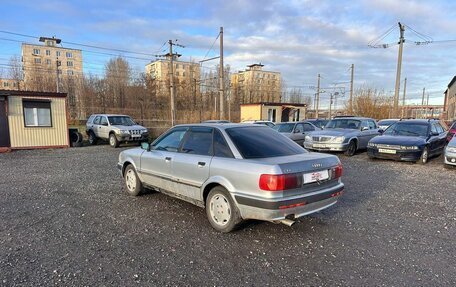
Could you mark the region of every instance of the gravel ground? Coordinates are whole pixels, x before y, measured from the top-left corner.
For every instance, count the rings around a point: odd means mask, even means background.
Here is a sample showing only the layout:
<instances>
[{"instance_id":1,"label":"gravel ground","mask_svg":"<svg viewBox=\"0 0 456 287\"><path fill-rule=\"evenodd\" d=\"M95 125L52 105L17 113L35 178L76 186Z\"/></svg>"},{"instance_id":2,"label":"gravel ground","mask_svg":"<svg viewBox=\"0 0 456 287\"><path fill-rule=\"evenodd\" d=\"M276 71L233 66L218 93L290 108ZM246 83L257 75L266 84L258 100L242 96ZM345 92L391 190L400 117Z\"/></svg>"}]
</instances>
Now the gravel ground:
<instances>
[{"instance_id":1,"label":"gravel ground","mask_svg":"<svg viewBox=\"0 0 456 287\"><path fill-rule=\"evenodd\" d=\"M48 286L53 285L76 286L150 286L167 285L222 286L308 285L379 286L456 286L456 186L455 181L456 169L448 170L443 167L442 158L433 159L426 166L381 160L370 161L364 152L350 158L340 156L345 168L343 180L346 185L346 193L337 205L322 212L302 218L293 227L249 220L238 232L221 234L213 230L207 221L203 210L190 204L153 192L134 198L125 194L116 166L118 153L125 148L113 149L105 145L91 147L51 150L19 151L0 155L0 286Z\"/></svg>"}]
</instances>

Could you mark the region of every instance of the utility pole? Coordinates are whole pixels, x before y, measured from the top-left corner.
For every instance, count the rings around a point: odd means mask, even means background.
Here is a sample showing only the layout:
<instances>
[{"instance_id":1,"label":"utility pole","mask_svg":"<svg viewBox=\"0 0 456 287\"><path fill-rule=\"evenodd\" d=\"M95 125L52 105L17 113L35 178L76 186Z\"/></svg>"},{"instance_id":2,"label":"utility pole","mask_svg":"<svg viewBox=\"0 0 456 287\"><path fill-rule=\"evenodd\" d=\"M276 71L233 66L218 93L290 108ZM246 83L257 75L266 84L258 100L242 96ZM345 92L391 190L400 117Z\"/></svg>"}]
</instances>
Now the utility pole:
<instances>
[{"instance_id":1,"label":"utility pole","mask_svg":"<svg viewBox=\"0 0 456 287\"><path fill-rule=\"evenodd\" d=\"M175 111L174 102L175 98L174 91L174 67L173 63L174 61L174 57L172 49L173 44L172 40L169 40L170 58L170 102L171 122L171 126L174 126L175 120Z\"/></svg>"},{"instance_id":2,"label":"utility pole","mask_svg":"<svg viewBox=\"0 0 456 287\"><path fill-rule=\"evenodd\" d=\"M406 94L406 90L407 78L405 78L404 81L403 95L402 102L402 117L404 117L405 102Z\"/></svg>"},{"instance_id":3,"label":"utility pole","mask_svg":"<svg viewBox=\"0 0 456 287\"><path fill-rule=\"evenodd\" d=\"M425 86L423 89L422 99L421 110L421 116L423 119L423 110L424 106L425 92Z\"/></svg>"},{"instance_id":4,"label":"utility pole","mask_svg":"<svg viewBox=\"0 0 456 287\"><path fill-rule=\"evenodd\" d=\"M351 67L351 72L350 89L349 107L349 112L351 116L353 113L353 91L354 73L354 64L352 64Z\"/></svg>"},{"instance_id":5,"label":"utility pole","mask_svg":"<svg viewBox=\"0 0 456 287\"><path fill-rule=\"evenodd\" d=\"M427 93L426 105L429 106L429 93Z\"/></svg>"},{"instance_id":6,"label":"utility pole","mask_svg":"<svg viewBox=\"0 0 456 287\"><path fill-rule=\"evenodd\" d=\"M399 92L400 80L401 72L402 56L403 48L403 44L405 40L404 37L405 26L399 22L398 24L400 29L399 49L398 56L397 70L396 79L395 89L394 102L394 117L398 117L398 112Z\"/></svg>"},{"instance_id":7,"label":"utility pole","mask_svg":"<svg viewBox=\"0 0 456 287\"><path fill-rule=\"evenodd\" d=\"M225 117L224 108L224 73L223 54L223 27L220 27L220 63L219 82L219 88L220 106L219 104L220 110L220 118L222 121Z\"/></svg>"},{"instance_id":8,"label":"utility pole","mask_svg":"<svg viewBox=\"0 0 456 287\"><path fill-rule=\"evenodd\" d=\"M169 45L170 66L170 102L171 122L171 126L174 126L175 122L175 98L174 79L174 56L172 48L174 46L172 45L180 47L185 48L185 46L175 43L171 40L168 41Z\"/></svg>"},{"instance_id":9,"label":"utility pole","mask_svg":"<svg viewBox=\"0 0 456 287\"><path fill-rule=\"evenodd\" d=\"M318 74L317 90L316 97L316 110L315 108L316 114L316 119L320 118L319 117L319 109L320 93L320 74Z\"/></svg>"}]
</instances>

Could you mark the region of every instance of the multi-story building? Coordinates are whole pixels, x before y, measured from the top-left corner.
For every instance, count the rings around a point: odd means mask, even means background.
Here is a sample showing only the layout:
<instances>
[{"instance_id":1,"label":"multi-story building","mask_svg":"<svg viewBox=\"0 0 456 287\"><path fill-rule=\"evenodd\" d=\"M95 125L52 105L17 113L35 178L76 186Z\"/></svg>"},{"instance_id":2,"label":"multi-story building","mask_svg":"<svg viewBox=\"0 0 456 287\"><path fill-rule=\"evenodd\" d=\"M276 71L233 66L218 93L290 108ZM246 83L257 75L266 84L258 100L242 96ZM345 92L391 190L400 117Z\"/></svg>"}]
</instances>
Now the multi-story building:
<instances>
[{"instance_id":1,"label":"multi-story building","mask_svg":"<svg viewBox=\"0 0 456 287\"><path fill-rule=\"evenodd\" d=\"M444 93L445 98L444 103L444 113L445 119L449 121L453 121L456 120L456 84L455 86L456 79L456 75L450 82L447 87L447 88Z\"/></svg>"},{"instance_id":2,"label":"multi-story building","mask_svg":"<svg viewBox=\"0 0 456 287\"><path fill-rule=\"evenodd\" d=\"M24 90L34 91L57 92L66 92L68 95L68 106L71 119L82 119L86 117L81 106L81 102L83 71L83 66L82 51L78 49L65 48L60 45L61 39L56 38L40 37L39 41L45 43L40 45L22 43L22 62L24 86Z\"/></svg>"},{"instance_id":3,"label":"multi-story building","mask_svg":"<svg viewBox=\"0 0 456 287\"><path fill-rule=\"evenodd\" d=\"M281 76L280 72L266 71L262 69L264 65L260 64L256 64L248 65L246 71L240 71L231 75L231 92L232 98L242 104L260 102L281 102Z\"/></svg>"},{"instance_id":4,"label":"multi-story building","mask_svg":"<svg viewBox=\"0 0 456 287\"><path fill-rule=\"evenodd\" d=\"M7 90L19 90L23 89L23 85L24 85L22 80L9 79L5 78L0 78L0 89Z\"/></svg>"},{"instance_id":5,"label":"multi-story building","mask_svg":"<svg viewBox=\"0 0 456 287\"><path fill-rule=\"evenodd\" d=\"M73 80L77 78L82 78L83 67L82 54L81 50L65 48L60 46L61 40L56 38L40 37L40 42L44 42L44 45L37 45L25 43L22 44L22 59L25 89L30 90L61 90L68 80Z\"/></svg>"},{"instance_id":6,"label":"multi-story building","mask_svg":"<svg viewBox=\"0 0 456 287\"><path fill-rule=\"evenodd\" d=\"M187 82L187 83L196 82L199 86L200 76L200 64L193 62L179 61L178 59L181 55L177 54L173 54L174 80L175 84ZM155 61L150 63L145 66L146 74L150 76L151 78L161 82L166 82L170 80L170 66L171 54L166 54L164 59L159 59Z\"/></svg>"}]
</instances>

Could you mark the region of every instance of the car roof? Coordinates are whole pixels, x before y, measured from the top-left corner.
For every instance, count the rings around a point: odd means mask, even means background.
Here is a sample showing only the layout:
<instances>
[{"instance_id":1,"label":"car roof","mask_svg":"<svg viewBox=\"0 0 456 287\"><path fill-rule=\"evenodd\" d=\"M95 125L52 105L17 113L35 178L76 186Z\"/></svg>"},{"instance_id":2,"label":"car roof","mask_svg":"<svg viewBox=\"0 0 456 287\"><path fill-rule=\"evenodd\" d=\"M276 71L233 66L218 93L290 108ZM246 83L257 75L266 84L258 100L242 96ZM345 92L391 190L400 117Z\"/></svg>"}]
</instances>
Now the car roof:
<instances>
[{"instance_id":1,"label":"car roof","mask_svg":"<svg viewBox=\"0 0 456 287\"><path fill-rule=\"evenodd\" d=\"M339 116L337 117L332 118L335 119L347 119L362 120L373 120L373 118L363 117L346 116Z\"/></svg>"},{"instance_id":2,"label":"car roof","mask_svg":"<svg viewBox=\"0 0 456 287\"><path fill-rule=\"evenodd\" d=\"M401 122L405 122L413 124L425 124L439 122L438 120L432 119L405 119L403 120L398 121Z\"/></svg>"},{"instance_id":3,"label":"car roof","mask_svg":"<svg viewBox=\"0 0 456 287\"><path fill-rule=\"evenodd\" d=\"M193 124L182 124L174 126L176 127L211 127L215 128L224 129L236 127L243 127L243 128L247 127L264 128L262 127L268 128L270 128L269 127L261 125L246 123L199 123L195 123Z\"/></svg>"},{"instance_id":4,"label":"car roof","mask_svg":"<svg viewBox=\"0 0 456 287\"><path fill-rule=\"evenodd\" d=\"M132 116L121 114L93 114L90 116L123 116L130 117Z\"/></svg>"}]
</instances>

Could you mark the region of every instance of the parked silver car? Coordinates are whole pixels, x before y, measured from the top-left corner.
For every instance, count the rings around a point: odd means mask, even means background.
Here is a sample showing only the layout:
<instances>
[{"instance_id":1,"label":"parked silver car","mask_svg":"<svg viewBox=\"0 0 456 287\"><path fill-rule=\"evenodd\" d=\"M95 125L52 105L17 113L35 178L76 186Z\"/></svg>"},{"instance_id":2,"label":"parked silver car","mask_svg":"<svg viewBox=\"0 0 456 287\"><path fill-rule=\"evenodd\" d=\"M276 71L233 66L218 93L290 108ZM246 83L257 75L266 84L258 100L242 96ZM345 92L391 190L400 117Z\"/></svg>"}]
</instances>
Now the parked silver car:
<instances>
[{"instance_id":1,"label":"parked silver car","mask_svg":"<svg viewBox=\"0 0 456 287\"><path fill-rule=\"evenodd\" d=\"M444 163L447 165L452 165L456 166L456 134L448 144L445 149L444 156Z\"/></svg>"},{"instance_id":2,"label":"parked silver car","mask_svg":"<svg viewBox=\"0 0 456 287\"><path fill-rule=\"evenodd\" d=\"M300 145L303 145L306 135L313 131L319 131L322 129L307 121L302 121L300 122L288 122L278 123L272 128L274 129L283 135L288 137Z\"/></svg>"},{"instance_id":3,"label":"parked silver car","mask_svg":"<svg viewBox=\"0 0 456 287\"><path fill-rule=\"evenodd\" d=\"M336 117L329 122L322 131L311 132L305 139L304 146L307 149L322 151L343 151L346 155L350 156L354 155L357 150L362 149L366 149L370 139L381 134L375 120L370 118L358 117Z\"/></svg>"},{"instance_id":4,"label":"parked silver car","mask_svg":"<svg viewBox=\"0 0 456 287\"><path fill-rule=\"evenodd\" d=\"M243 219L255 219L292 225L295 219L327 208L335 204L343 192L344 186L341 180L342 166L337 156L315 153L310 153L286 137L265 126L246 124L198 124L194 125L179 125L169 130L151 144L144 143L142 147L122 151L119 156L118 166L125 181L127 192L131 195L138 196L144 187L151 188L206 208L208 220L215 229L224 232L232 231Z\"/></svg>"},{"instance_id":5,"label":"parked silver car","mask_svg":"<svg viewBox=\"0 0 456 287\"><path fill-rule=\"evenodd\" d=\"M93 114L88 118L86 125L86 132L88 136L90 145L96 144L99 139L108 140L110 145L113 147L118 147L120 143L127 142L139 142L148 140L148 130L144 127L135 123L128 115L104 114Z\"/></svg>"}]
</instances>

